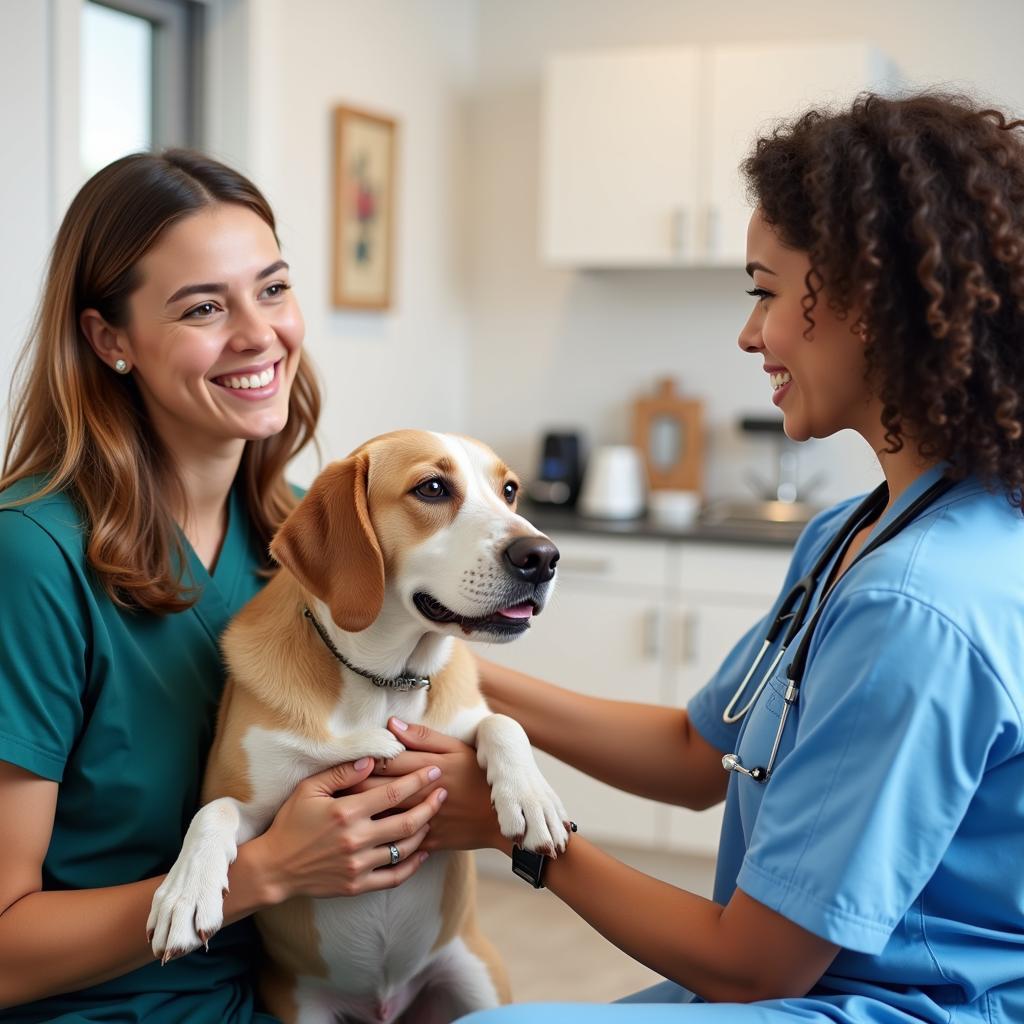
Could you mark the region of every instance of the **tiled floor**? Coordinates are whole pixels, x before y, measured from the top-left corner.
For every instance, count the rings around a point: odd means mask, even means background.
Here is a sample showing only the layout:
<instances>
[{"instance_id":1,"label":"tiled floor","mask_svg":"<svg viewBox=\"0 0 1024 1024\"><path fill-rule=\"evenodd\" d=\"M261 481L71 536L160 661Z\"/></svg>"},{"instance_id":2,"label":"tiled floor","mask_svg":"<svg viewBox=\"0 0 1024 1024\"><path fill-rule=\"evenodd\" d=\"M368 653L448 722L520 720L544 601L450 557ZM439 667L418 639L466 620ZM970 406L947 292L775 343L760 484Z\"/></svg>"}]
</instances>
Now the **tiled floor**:
<instances>
[{"instance_id":1,"label":"tiled floor","mask_svg":"<svg viewBox=\"0 0 1024 1024\"><path fill-rule=\"evenodd\" d=\"M499 950L508 968L515 1002L568 1001L608 1002L657 982L661 978L617 949L547 890L534 891L511 875L508 859L498 854L478 854L480 881L478 912L481 928ZM712 863L698 859L651 857L627 851L616 851L617 856L652 874L705 895L711 891Z\"/></svg>"}]
</instances>

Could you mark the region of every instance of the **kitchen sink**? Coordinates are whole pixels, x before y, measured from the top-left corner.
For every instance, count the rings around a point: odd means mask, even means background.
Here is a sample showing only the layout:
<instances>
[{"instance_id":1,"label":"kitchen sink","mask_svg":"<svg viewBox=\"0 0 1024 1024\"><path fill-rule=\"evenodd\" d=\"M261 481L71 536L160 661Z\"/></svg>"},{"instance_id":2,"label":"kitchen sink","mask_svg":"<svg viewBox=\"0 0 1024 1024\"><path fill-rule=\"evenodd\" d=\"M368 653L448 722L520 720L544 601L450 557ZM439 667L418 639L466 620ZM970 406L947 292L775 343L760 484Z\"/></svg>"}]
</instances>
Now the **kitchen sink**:
<instances>
[{"instance_id":1,"label":"kitchen sink","mask_svg":"<svg viewBox=\"0 0 1024 1024\"><path fill-rule=\"evenodd\" d=\"M820 510L819 506L804 502L785 502L774 500L732 500L724 499L711 502L703 508L700 517L700 526L706 532L755 540L794 542L799 535L807 521Z\"/></svg>"},{"instance_id":2,"label":"kitchen sink","mask_svg":"<svg viewBox=\"0 0 1024 1024\"><path fill-rule=\"evenodd\" d=\"M803 502L786 502L775 500L732 500L724 499L711 502L702 510L701 521L707 525L744 524L792 524L803 525L820 510L819 506Z\"/></svg>"}]
</instances>

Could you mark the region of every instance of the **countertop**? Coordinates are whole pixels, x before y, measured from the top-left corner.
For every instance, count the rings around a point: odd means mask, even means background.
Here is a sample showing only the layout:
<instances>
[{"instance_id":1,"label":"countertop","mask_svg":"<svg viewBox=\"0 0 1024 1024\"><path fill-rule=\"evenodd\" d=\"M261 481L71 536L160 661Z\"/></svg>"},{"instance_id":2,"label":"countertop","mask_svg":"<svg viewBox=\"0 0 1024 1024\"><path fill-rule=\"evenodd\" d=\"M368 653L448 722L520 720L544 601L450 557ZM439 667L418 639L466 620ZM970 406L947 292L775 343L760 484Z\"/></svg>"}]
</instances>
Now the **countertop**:
<instances>
[{"instance_id":1,"label":"countertop","mask_svg":"<svg viewBox=\"0 0 1024 1024\"><path fill-rule=\"evenodd\" d=\"M539 529L550 534L573 533L644 539L658 539L675 541L744 544L777 547L793 547L805 523L703 523L699 521L691 526L683 528L666 525L648 516L627 520L611 520L586 517L573 509L537 504L524 499L519 506L519 512Z\"/></svg>"}]
</instances>

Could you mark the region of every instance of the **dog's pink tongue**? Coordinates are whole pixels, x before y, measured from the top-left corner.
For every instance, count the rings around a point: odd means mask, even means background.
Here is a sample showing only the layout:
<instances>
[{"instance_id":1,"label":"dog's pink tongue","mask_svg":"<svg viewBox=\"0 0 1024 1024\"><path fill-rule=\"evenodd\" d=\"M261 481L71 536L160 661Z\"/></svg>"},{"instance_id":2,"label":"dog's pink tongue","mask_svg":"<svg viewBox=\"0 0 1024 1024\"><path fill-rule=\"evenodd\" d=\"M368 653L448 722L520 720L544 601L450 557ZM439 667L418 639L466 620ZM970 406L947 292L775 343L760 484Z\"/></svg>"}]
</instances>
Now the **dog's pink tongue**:
<instances>
[{"instance_id":1,"label":"dog's pink tongue","mask_svg":"<svg viewBox=\"0 0 1024 1024\"><path fill-rule=\"evenodd\" d=\"M519 619L532 617L533 611L533 607L531 603L527 602L522 604L502 609L500 614L506 617Z\"/></svg>"}]
</instances>

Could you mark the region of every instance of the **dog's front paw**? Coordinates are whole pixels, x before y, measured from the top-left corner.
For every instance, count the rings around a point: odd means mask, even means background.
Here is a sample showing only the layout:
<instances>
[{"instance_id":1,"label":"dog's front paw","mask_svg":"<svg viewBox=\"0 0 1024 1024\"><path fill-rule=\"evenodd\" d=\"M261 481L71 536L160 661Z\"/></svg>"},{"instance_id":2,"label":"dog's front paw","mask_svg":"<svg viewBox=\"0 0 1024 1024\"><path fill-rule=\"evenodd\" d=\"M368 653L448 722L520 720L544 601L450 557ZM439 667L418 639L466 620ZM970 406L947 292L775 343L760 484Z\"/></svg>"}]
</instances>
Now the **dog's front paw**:
<instances>
[{"instance_id":1,"label":"dog's front paw","mask_svg":"<svg viewBox=\"0 0 1024 1024\"><path fill-rule=\"evenodd\" d=\"M233 840L217 834L210 810L216 806L212 804L201 810L191 824L179 857L164 880L155 892L147 925L147 933L154 956L164 964L206 945L221 927L223 922L223 896L228 890L228 870L237 855L237 848Z\"/></svg>"},{"instance_id":2,"label":"dog's front paw","mask_svg":"<svg viewBox=\"0 0 1024 1024\"><path fill-rule=\"evenodd\" d=\"M338 760L353 760L366 756L382 761L388 761L396 757L407 748L386 728L375 728L356 731L345 735L344 740L345 755Z\"/></svg>"},{"instance_id":3,"label":"dog's front paw","mask_svg":"<svg viewBox=\"0 0 1024 1024\"><path fill-rule=\"evenodd\" d=\"M560 799L539 770L535 768L495 782L492 788L492 799L502 834L523 848L552 857L564 851L568 840L568 817Z\"/></svg>"}]
</instances>

